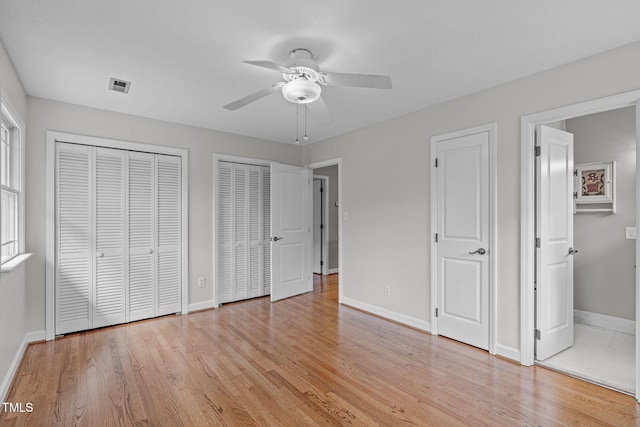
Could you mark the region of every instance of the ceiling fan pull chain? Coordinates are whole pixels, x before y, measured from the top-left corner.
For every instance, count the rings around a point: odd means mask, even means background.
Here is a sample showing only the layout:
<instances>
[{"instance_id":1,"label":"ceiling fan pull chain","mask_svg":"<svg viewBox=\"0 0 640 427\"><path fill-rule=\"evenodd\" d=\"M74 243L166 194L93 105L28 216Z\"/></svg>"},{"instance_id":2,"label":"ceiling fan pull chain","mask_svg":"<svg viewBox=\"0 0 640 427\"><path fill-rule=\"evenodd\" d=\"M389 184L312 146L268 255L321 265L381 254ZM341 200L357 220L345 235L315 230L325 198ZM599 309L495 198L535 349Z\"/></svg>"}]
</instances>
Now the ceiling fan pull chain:
<instances>
[{"instance_id":1,"label":"ceiling fan pull chain","mask_svg":"<svg viewBox=\"0 0 640 427\"><path fill-rule=\"evenodd\" d=\"M304 104L304 135L303 139L304 141L308 141L307 130L307 104Z\"/></svg>"},{"instance_id":2,"label":"ceiling fan pull chain","mask_svg":"<svg viewBox=\"0 0 640 427\"><path fill-rule=\"evenodd\" d=\"M296 139L295 143L297 144L301 143L299 141L299 104L296 104Z\"/></svg>"}]
</instances>

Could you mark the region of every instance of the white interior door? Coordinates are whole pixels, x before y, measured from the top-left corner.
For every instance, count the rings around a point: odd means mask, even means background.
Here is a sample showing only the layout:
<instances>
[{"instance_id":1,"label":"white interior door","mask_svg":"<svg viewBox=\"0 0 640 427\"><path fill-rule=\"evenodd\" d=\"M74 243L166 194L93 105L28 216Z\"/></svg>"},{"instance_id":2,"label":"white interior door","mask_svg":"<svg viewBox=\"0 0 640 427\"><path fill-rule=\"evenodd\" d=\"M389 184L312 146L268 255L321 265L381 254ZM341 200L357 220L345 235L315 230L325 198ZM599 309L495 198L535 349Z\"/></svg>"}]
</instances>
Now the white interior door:
<instances>
[{"instance_id":1,"label":"white interior door","mask_svg":"<svg viewBox=\"0 0 640 427\"><path fill-rule=\"evenodd\" d=\"M434 140L437 159L436 176L436 192L437 216L436 223L437 241L436 245L437 315L437 333L484 349L489 348L489 275L491 251L490 244L489 150L490 138L489 131L484 130L459 136L445 137Z\"/></svg>"},{"instance_id":2,"label":"white interior door","mask_svg":"<svg viewBox=\"0 0 640 427\"><path fill-rule=\"evenodd\" d=\"M271 230L272 234L271 251L271 301L275 301L310 291L312 287L311 266L312 182L310 169L274 163L271 166Z\"/></svg>"},{"instance_id":3,"label":"white interior door","mask_svg":"<svg viewBox=\"0 0 640 427\"><path fill-rule=\"evenodd\" d=\"M540 147L540 154L537 158L536 167L536 182L537 186L536 205L537 237L540 243L537 252L536 275L536 360L543 360L573 345L573 154L573 134L544 126L539 126L536 130L536 145Z\"/></svg>"}]
</instances>

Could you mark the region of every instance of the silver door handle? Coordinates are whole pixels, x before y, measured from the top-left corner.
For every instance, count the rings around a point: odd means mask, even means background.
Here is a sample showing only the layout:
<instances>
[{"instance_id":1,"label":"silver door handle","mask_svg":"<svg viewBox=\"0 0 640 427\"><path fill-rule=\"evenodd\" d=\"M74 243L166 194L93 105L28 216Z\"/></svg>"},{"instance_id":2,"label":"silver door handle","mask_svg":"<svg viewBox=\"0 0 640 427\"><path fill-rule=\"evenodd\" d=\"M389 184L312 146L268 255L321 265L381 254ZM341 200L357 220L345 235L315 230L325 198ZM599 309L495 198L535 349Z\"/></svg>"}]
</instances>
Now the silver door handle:
<instances>
[{"instance_id":1,"label":"silver door handle","mask_svg":"<svg viewBox=\"0 0 640 427\"><path fill-rule=\"evenodd\" d=\"M474 251L468 253L470 254L478 254L483 255L487 252L486 251L484 248L480 248Z\"/></svg>"},{"instance_id":2,"label":"silver door handle","mask_svg":"<svg viewBox=\"0 0 640 427\"><path fill-rule=\"evenodd\" d=\"M283 237L279 237L275 236L273 238L272 236L272 241L276 242L283 239Z\"/></svg>"},{"instance_id":3,"label":"silver door handle","mask_svg":"<svg viewBox=\"0 0 640 427\"><path fill-rule=\"evenodd\" d=\"M579 250L573 249L571 246L568 251L568 255L573 255L579 252L577 251Z\"/></svg>"}]
</instances>

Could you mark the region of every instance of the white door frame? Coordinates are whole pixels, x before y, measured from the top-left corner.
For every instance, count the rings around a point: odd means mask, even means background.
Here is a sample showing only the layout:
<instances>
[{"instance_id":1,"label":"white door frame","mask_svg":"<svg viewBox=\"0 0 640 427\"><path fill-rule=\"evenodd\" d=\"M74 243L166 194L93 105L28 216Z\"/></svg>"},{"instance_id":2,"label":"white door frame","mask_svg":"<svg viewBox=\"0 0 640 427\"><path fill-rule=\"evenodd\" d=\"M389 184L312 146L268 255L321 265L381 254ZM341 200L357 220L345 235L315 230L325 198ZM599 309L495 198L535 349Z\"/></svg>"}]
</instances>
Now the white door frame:
<instances>
[{"instance_id":1,"label":"white door frame","mask_svg":"<svg viewBox=\"0 0 640 427\"><path fill-rule=\"evenodd\" d=\"M322 203L322 219L323 226L322 233L322 259L324 263L321 269L321 275L327 275L328 267L328 249L329 223L328 219L329 187L329 177L320 175L313 175L313 180L317 179L323 181L322 186L323 184ZM313 208L315 215L315 205ZM312 248L314 243L312 240Z\"/></svg>"},{"instance_id":2,"label":"white door frame","mask_svg":"<svg viewBox=\"0 0 640 427\"><path fill-rule=\"evenodd\" d=\"M439 141L471 135L483 132L489 132L489 228L489 246L490 250L489 273L489 353L496 355L496 334L497 320L496 316L497 298L497 280L496 276L498 253L496 232L497 228L496 179L496 158L497 124L492 123L471 128L431 137L431 172L430 176L431 234L427 237L430 242L431 262L431 302L430 307L431 333L438 336L437 321L435 310L438 302L437 269L437 245L435 241L435 235L437 228L437 213L438 209L435 159L437 155L437 145Z\"/></svg>"},{"instance_id":3,"label":"white door frame","mask_svg":"<svg viewBox=\"0 0 640 427\"><path fill-rule=\"evenodd\" d=\"M250 158L214 153L213 158L213 264L212 262L213 269L210 273L212 278L213 287L211 297L212 299L210 303L201 304L197 309L215 308L219 307L218 283L217 276L219 270L218 265L218 231L217 222L218 218L217 211L218 197L220 192L218 176L219 174L219 162L223 161L270 167L271 163L277 163L267 160Z\"/></svg>"},{"instance_id":4,"label":"white door frame","mask_svg":"<svg viewBox=\"0 0 640 427\"><path fill-rule=\"evenodd\" d=\"M535 257L535 138L534 130L536 125L552 123L558 121L622 108L632 106L636 106L636 164L640 166L640 89L542 112L521 116L521 234L520 325L520 342L521 364L528 366L534 364L534 336L535 314L534 304L535 300L534 287ZM636 339L636 398L640 397L640 371L638 367L640 352L640 339ZM636 319L640 321L640 269L636 269ZM636 170L636 224L640 216L640 173ZM640 266L640 238L636 243L636 264ZM640 337L640 322L636 321L636 337Z\"/></svg>"},{"instance_id":5,"label":"white door frame","mask_svg":"<svg viewBox=\"0 0 640 427\"><path fill-rule=\"evenodd\" d=\"M343 215L342 190L343 186L342 169L342 158L335 158L333 159L306 164L305 166L313 170L329 166L337 165L338 169L338 253L338 268L339 274L338 278L339 296L339 303L343 303L343 289L345 284L343 271Z\"/></svg>"},{"instance_id":6,"label":"white door frame","mask_svg":"<svg viewBox=\"0 0 640 427\"><path fill-rule=\"evenodd\" d=\"M55 198L56 168L56 141L65 142L85 145L172 155L181 157L182 205L182 230L182 273L181 277L182 283L181 306L183 315L189 312L188 247L188 220L189 216L188 185L189 170L188 165L188 150L179 148L109 139L52 131L46 131L45 157L46 194L45 203L45 333L46 340L51 340L55 338L55 242L55 220L56 202Z\"/></svg>"}]
</instances>

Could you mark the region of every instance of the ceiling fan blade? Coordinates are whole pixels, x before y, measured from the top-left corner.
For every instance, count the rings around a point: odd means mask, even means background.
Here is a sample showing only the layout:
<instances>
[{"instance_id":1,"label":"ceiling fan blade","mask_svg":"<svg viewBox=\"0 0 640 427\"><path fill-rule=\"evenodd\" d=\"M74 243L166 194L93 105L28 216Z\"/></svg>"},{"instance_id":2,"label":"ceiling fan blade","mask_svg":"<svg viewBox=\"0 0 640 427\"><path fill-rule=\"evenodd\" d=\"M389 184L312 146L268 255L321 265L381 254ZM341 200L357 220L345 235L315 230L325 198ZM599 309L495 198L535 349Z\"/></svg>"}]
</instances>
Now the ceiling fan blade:
<instances>
[{"instance_id":1,"label":"ceiling fan blade","mask_svg":"<svg viewBox=\"0 0 640 427\"><path fill-rule=\"evenodd\" d=\"M281 90L281 84L276 84L272 86L267 88L266 88L242 98L237 100L222 107L228 110L234 111L246 105L256 101L274 92Z\"/></svg>"},{"instance_id":2,"label":"ceiling fan blade","mask_svg":"<svg viewBox=\"0 0 640 427\"><path fill-rule=\"evenodd\" d=\"M324 82L330 85L368 88L387 89L391 89L392 85L390 76L375 75L342 73L326 72L327 73L322 73Z\"/></svg>"},{"instance_id":3,"label":"ceiling fan blade","mask_svg":"<svg viewBox=\"0 0 640 427\"><path fill-rule=\"evenodd\" d=\"M245 63L262 67L277 71L286 73L295 74L296 72L295 70L288 68L276 63L269 61L263 60L258 61L242 61Z\"/></svg>"},{"instance_id":4,"label":"ceiling fan blade","mask_svg":"<svg viewBox=\"0 0 640 427\"><path fill-rule=\"evenodd\" d=\"M308 109L310 113L314 118L317 124L323 126L332 123L333 121L332 117L324 101L323 97L319 97L316 101L306 104Z\"/></svg>"}]
</instances>

